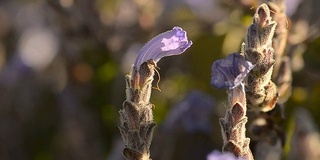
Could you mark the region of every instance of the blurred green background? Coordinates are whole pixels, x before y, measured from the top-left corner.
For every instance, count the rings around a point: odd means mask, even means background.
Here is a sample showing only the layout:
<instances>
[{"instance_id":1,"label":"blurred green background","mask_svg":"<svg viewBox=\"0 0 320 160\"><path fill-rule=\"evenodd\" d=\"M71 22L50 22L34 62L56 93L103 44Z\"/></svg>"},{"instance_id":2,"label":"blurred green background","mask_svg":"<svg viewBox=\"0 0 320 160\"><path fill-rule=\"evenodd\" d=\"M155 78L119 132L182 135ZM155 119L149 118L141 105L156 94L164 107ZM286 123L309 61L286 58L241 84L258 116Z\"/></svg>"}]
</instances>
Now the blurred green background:
<instances>
[{"instance_id":1,"label":"blurred green background","mask_svg":"<svg viewBox=\"0 0 320 160\"><path fill-rule=\"evenodd\" d=\"M140 47L155 35L178 26L187 31L189 39L193 41L193 46L180 56L164 58L158 63L161 80L159 84L162 91L153 90L151 102L155 104L154 117L158 125L156 129L151 154L152 159L186 159L180 155L194 153L198 145L204 148L196 159L203 159L209 151L216 149L221 150L222 143L218 118L223 117L226 106L226 91L210 87L211 64L216 60L225 57L230 53L239 51L256 6L261 2L254 0L1 0L0 5L0 159L33 159L37 160L64 159L121 159L122 142L118 127L118 112L125 98L125 87L124 76L128 73L139 51ZM292 95L285 104L285 118L284 133L287 137L283 158L286 159L290 153L290 139L294 131L296 109L302 107L311 113L310 118L315 127L320 125L320 19L319 14L320 0L287 0L288 28L289 32L286 53L290 58L292 71ZM176 127L167 130L177 129L176 134L166 132L165 123L168 113L192 91L196 91L212 99L213 112L210 118L210 133L191 133L187 133ZM179 134L180 140L161 145L161 140L169 138L174 139ZM171 156L163 158L162 150ZM188 137L195 137L190 142Z\"/></svg>"}]
</instances>

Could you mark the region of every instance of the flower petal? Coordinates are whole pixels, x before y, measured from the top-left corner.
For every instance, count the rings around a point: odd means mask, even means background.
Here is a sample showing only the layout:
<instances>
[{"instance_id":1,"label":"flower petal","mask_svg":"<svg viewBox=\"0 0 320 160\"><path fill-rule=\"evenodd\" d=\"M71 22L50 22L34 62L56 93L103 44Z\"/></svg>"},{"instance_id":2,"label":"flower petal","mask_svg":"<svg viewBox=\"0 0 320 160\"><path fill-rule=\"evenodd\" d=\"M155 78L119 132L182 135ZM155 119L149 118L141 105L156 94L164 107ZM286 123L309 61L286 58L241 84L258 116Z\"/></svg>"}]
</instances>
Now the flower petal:
<instances>
[{"instance_id":1,"label":"flower petal","mask_svg":"<svg viewBox=\"0 0 320 160\"><path fill-rule=\"evenodd\" d=\"M229 152L225 152L223 153L217 150L213 150L212 152L207 155L207 160L244 160L243 158L239 158L235 157L233 153Z\"/></svg>"},{"instance_id":2,"label":"flower petal","mask_svg":"<svg viewBox=\"0 0 320 160\"><path fill-rule=\"evenodd\" d=\"M146 44L142 47L135 62L134 66L138 69L139 69L141 64L151 59L155 62L157 62L162 58L168 56L177 55L181 54L192 45L192 42L188 40L186 33L182 28L178 27L175 27L171 30L160 34L152 39Z\"/></svg>"},{"instance_id":3,"label":"flower petal","mask_svg":"<svg viewBox=\"0 0 320 160\"><path fill-rule=\"evenodd\" d=\"M229 55L224 59L221 59L214 62L212 66L211 85L218 88L223 88L232 89L240 85L246 76L254 66L248 61L246 61L244 57L238 53L234 53Z\"/></svg>"}]
</instances>

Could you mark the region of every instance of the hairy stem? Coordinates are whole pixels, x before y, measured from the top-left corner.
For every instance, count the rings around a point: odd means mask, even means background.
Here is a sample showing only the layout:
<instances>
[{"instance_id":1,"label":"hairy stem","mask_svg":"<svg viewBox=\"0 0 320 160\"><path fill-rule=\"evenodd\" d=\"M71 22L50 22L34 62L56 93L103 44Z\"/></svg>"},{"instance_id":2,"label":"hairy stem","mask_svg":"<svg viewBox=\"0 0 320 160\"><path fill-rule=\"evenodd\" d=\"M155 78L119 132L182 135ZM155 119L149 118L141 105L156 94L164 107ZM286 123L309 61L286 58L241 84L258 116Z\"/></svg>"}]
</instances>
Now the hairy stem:
<instances>
[{"instance_id":1,"label":"hairy stem","mask_svg":"<svg viewBox=\"0 0 320 160\"><path fill-rule=\"evenodd\" d=\"M151 60L143 63L140 67L139 72L134 66L130 74L126 75L126 99L123 104L123 108L119 111L120 115L120 123L119 127L124 143L125 148L123 151L123 155L129 160L150 160L150 153L149 149L152 141L153 130L156 125L153 120L153 114L152 109L154 105L149 102L151 94L152 84L154 74L155 64Z\"/></svg>"},{"instance_id":2,"label":"hairy stem","mask_svg":"<svg viewBox=\"0 0 320 160\"><path fill-rule=\"evenodd\" d=\"M222 135L224 144L223 147L223 151L227 152L231 152L235 154L235 156L244 158L248 160L253 160L253 156L251 151L249 147L250 139L245 137L245 130L246 132L245 124L247 123L248 119L246 115L246 111L247 111L245 94L244 87L243 85L240 85L235 88L230 90L228 90L229 104L228 103L229 108L227 109L225 117L220 119L220 124L222 131Z\"/></svg>"}]
</instances>

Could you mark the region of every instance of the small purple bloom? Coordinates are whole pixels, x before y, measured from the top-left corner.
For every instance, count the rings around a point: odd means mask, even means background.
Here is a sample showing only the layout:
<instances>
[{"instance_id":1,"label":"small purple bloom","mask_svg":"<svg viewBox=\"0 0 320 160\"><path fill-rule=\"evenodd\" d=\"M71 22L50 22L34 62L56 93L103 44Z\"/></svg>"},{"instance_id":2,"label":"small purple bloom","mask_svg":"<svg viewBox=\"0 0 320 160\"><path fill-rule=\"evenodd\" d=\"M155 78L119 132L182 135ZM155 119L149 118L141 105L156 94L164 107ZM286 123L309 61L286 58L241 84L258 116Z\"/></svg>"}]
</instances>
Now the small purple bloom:
<instances>
[{"instance_id":1,"label":"small purple bloom","mask_svg":"<svg viewBox=\"0 0 320 160\"><path fill-rule=\"evenodd\" d=\"M233 89L244 82L242 82L246 76L254 66L248 61L246 61L244 57L238 53L234 53L229 55L224 59L221 59L214 62L211 69L212 69L211 80L211 85L218 88L222 88Z\"/></svg>"},{"instance_id":2,"label":"small purple bloom","mask_svg":"<svg viewBox=\"0 0 320 160\"><path fill-rule=\"evenodd\" d=\"M134 64L138 71L139 69L141 64L151 59L155 62L157 63L161 58L168 56L177 55L181 54L188 48L192 45L192 42L188 40L186 31L179 27L175 27L171 30L160 34L152 39L146 44L142 47Z\"/></svg>"},{"instance_id":3,"label":"small purple bloom","mask_svg":"<svg viewBox=\"0 0 320 160\"><path fill-rule=\"evenodd\" d=\"M230 152L222 153L219 151L215 150L213 151L207 156L207 160L245 160L242 158L238 158L236 157L231 153Z\"/></svg>"},{"instance_id":4,"label":"small purple bloom","mask_svg":"<svg viewBox=\"0 0 320 160\"><path fill-rule=\"evenodd\" d=\"M183 130L190 134L197 133L208 133L212 132L211 118L214 111L213 107L215 103L212 97L203 93L199 91L192 91L180 102L172 108L168 114L164 123L163 124L165 130L169 132L175 132Z\"/></svg>"}]
</instances>

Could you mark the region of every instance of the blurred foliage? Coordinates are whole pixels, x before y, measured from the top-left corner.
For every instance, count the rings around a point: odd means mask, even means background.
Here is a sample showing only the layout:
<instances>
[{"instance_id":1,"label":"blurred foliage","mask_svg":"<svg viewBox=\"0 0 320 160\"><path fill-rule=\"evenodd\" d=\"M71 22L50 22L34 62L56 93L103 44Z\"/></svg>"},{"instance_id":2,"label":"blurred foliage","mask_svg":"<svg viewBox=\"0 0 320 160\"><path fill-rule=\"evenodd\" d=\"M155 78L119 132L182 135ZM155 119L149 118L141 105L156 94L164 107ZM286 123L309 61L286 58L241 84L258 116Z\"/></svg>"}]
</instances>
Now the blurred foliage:
<instances>
[{"instance_id":1,"label":"blurred foliage","mask_svg":"<svg viewBox=\"0 0 320 160\"><path fill-rule=\"evenodd\" d=\"M175 136L184 137L171 142L179 148L170 149L170 141L151 152L151 157L161 154L161 147L168 148L167 153L180 157L193 151L191 146L204 146L205 152L199 152L201 158L212 149L221 149L221 138L218 117L222 117L225 110L226 96L225 91L211 88L210 84L211 66L214 61L225 56L231 52L238 52L254 11L254 7L260 2L253 0L199 0L49 0L1 0L0 5L0 147L0 159L109 159L113 160L122 159L121 153L122 145L118 128L118 112L125 98L124 76L128 73L141 46L154 36L175 26L179 26L185 29L194 44L187 52L180 56L165 58L159 63L161 77L155 77L154 87L158 78L161 91L153 90L151 102L155 104L155 119L158 124L155 135L155 143L167 136L162 129L168 113L192 91L197 90L215 99L214 112L211 118L213 131L208 135L200 132L188 135L181 129L168 137L175 140ZM320 127L320 56L319 21L318 10L320 5L318 0L287 0L290 25L286 53L292 59L293 76L293 94L285 105L286 128L285 133L290 138L293 132L294 114L298 107L303 107L309 111L315 123ZM286 147L284 158L288 157L290 147ZM290 146L290 139L286 139L286 146ZM188 143L183 142L191 136Z\"/></svg>"}]
</instances>

